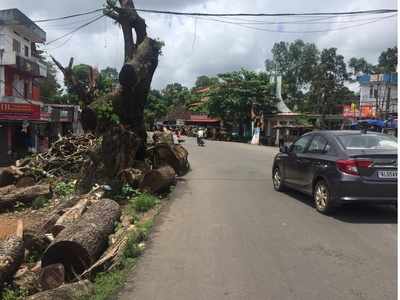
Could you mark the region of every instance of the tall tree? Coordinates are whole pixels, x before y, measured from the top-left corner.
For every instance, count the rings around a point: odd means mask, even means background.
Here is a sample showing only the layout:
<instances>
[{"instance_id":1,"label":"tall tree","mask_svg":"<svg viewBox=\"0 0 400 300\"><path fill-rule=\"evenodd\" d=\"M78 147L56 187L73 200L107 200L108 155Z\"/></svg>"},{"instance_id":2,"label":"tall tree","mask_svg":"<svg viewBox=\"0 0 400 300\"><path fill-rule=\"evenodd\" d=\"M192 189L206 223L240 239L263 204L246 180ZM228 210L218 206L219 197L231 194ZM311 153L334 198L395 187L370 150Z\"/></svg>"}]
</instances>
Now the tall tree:
<instances>
[{"instance_id":1,"label":"tall tree","mask_svg":"<svg viewBox=\"0 0 400 300\"><path fill-rule=\"evenodd\" d=\"M41 97L41 101L45 102L46 103L52 103L57 102L57 100L61 95L61 87L57 80L56 75L57 77L57 71L53 62L47 59L42 58L42 62L47 65L47 74L46 78L42 78L38 80L39 85L41 93L40 95Z\"/></svg>"},{"instance_id":2,"label":"tall tree","mask_svg":"<svg viewBox=\"0 0 400 300\"><path fill-rule=\"evenodd\" d=\"M167 114L168 110L168 108L165 97L157 90L151 90L149 93L147 101L145 105L144 116L145 114L145 121L146 123L150 128L154 126L156 121Z\"/></svg>"},{"instance_id":3,"label":"tall tree","mask_svg":"<svg viewBox=\"0 0 400 300\"><path fill-rule=\"evenodd\" d=\"M272 49L272 60L268 58L265 62L266 71L272 74L276 73L282 76L284 88L283 93L288 106L293 108L302 106L304 99L304 89L306 89L313 78L314 70L318 62L319 56L319 52L314 43L306 43L301 40L297 40L290 43L283 42L275 43Z\"/></svg>"},{"instance_id":4,"label":"tall tree","mask_svg":"<svg viewBox=\"0 0 400 300\"><path fill-rule=\"evenodd\" d=\"M333 114L338 112L338 104L342 96L345 94L346 90L344 86L344 83L348 78L344 56L337 54L337 48L330 48L328 49L323 49L321 53L319 64L316 66L314 75L311 83L311 87L308 95L308 104L311 111L322 115L322 126L324 127L325 116L328 114Z\"/></svg>"},{"instance_id":5,"label":"tall tree","mask_svg":"<svg viewBox=\"0 0 400 300\"><path fill-rule=\"evenodd\" d=\"M269 82L269 76L265 73L258 73L242 69L243 70L218 75L219 82L212 87L208 94L207 108L210 114L214 116L219 117L223 120L225 124L235 124L239 125L239 132L242 136L244 125L249 123L251 119L251 114L252 108L257 107L261 110L272 113L276 111L276 100L273 87Z\"/></svg>"},{"instance_id":6,"label":"tall tree","mask_svg":"<svg viewBox=\"0 0 400 300\"><path fill-rule=\"evenodd\" d=\"M356 75L361 72L361 73L368 74L374 71L374 66L366 61L365 58L361 57L361 58L352 57L349 61L348 65L352 70L352 74L355 75Z\"/></svg>"},{"instance_id":7,"label":"tall tree","mask_svg":"<svg viewBox=\"0 0 400 300\"><path fill-rule=\"evenodd\" d=\"M382 73L396 72L397 67L398 55L398 51L397 46L392 47L394 48L389 48L381 53L378 60L379 63L377 67L377 72Z\"/></svg>"},{"instance_id":8,"label":"tall tree","mask_svg":"<svg viewBox=\"0 0 400 300\"><path fill-rule=\"evenodd\" d=\"M168 84L161 92L166 101L167 105L170 106L185 105L185 104L187 100L190 96L190 92L188 88L184 86L179 83L171 83L173 84Z\"/></svg>"}]
</instances>

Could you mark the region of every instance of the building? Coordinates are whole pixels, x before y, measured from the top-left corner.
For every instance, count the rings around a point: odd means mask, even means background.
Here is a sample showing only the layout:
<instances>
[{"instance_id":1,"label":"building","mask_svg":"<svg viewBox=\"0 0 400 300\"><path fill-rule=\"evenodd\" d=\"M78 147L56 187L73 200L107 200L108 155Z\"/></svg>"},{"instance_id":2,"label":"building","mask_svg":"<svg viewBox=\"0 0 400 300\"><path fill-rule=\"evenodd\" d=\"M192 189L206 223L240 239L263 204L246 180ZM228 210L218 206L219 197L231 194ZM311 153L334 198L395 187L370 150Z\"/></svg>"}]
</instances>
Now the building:
<instances>
[{"instance_id":1,"label":"building","mask_svg":"<svg viewBox=\"0 0 400 300\"><path fill-rule=\"evenodd\" d=\"M381 119L385 119L397 116L397 108L398 104L397 93L397 73L388 73L384 74L365 74L358 77L357 79L360 85L360 112L368 112L368 118L374 117Z\"/></svg>"}]
</instances>

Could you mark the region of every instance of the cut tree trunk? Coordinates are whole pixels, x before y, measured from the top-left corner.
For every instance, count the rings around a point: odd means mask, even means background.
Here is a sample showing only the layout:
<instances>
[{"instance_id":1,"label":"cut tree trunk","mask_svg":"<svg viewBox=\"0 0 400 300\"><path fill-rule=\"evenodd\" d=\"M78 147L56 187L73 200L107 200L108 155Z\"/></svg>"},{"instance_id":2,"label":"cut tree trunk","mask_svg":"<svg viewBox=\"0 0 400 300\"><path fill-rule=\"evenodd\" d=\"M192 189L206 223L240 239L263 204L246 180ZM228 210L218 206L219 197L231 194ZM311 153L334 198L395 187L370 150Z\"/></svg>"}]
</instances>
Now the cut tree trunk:
<instances>
[{"instance_id":1,"label":"cut tree trunk","mask_svg":"<svg viewBox=\"0 0 400 300\"><path fill-rule=\"evenodd\" d=\"M33 252L38 253L43 253L50 243L50 241L43 232L31 230L25 230L23 234L24 248L27 250L31 253Z\"/></svg>"},{"instance_id":2,"label":"cut tree trunk","mask_svg":"<svg viewBox=\"0 0 400 300\"><path fill-rule=\"evenodd\" d=\"M10 207L17 203L17 202L26 203L32 202L35 198L41 196L48 197L50 194L50 187L47 183L42 185L38 185L27 187L19 188L12 186L11 188L7 187L0 189L0 208ZM6 191L3 189L10 188Z\"/></svg>"},{"instance_id":3,"label":"cut tree trunk","mask_svg":"<svg viewBox=\"0 0 400 300\"><path fill-rule=\"evenodd\" d=\"M65 228L72 225L75 222L80 218L87 208L90 203L90 199L88 198L82 198L79 202L72 207L67 210L56 222L52 231L52 232L55 236Z\"/></svg>"},{"instance_id":4,"label":"cut tree trunk","mask_svg":"<svg viewBox=\"0 0 400 300\"><path fill-rule=\"evenodd\" d=\"M159 193L165 191L172 185L175 183L175 178L176 174L173 168L169 165L165 165L157 169L153 169L145 174L143 179L139 186L140 190L152 193Z\"/></svg>"},{"instance_id":5,"label":"cut tree trunk","mask_svg":"<svg viewBox=\"0 0 400 300\"><path fill-rule=\"evenodd\" d=\"M19 178L18 178L15 185L17 188L26 187L32 186L35 185L35 178L32 176L23 176Z\"/></svg>"},{"instance_id":6,"label":"cut tree trunk","mask_svg":"<svg viewBox=\"0 0 400 300\"><path fill-rule=\"evenodd\" d=\"M83 298L88 296L94 292L94 285L87 280L84 280L73 283L62 285L58 288L41 292L31 296L25 300L74 300Z\"/></svg>"},{"instance_id":7,"label":"cut tree trunk","mask_svg":"<svg viewBox=\"0 0 400 300\"><path fill-rule=\"evenodd\" d=\"M63 265L59 263L55 264L53 264L42 268L40 274L39 280L41 288L44 290L48 290L56 288L60 286L65 283L65 270Z\"/></svg>"},{"instance_id":8,"label":"cut tree trunk","mask_svg":"<svg viewBox=\"0 0 400 300\"><path fill-rule=\"evenodd\" d=\"M120 207L115 201L108 199L102 199L91 205L88 209L77 222L61 231L42 256L42 268L52 264L60 263L64 265L67 281L71 281L89 267L100 256L107 246L108 236L113 232L115 222L119 220L121 213Z\"/></svg>"},{"instance_id":9,"label":"cut tree trunk","mask_svg":"<svg viewBox=\"0 0 400 300\"><path fill-rule=\"evenodd\" d=\"M24 257L23 236L23 225L22 220L19 220L15 234L12 235L0 241L0 286L4 284L8 280L12 278L12 277L18 269L22 262Z\"/></svg>"},{"instance_id":10,"label":"cut tree trunk","mask_svg":"<svg viewBox=\"0 0 400 300\"><path fill-rule=\"evenodd\" d=\"M5 186L14 184L17 180L17 179L23 175L23 172L22 172L17 168L15 166L11 166L0 170L0 187L4 187Z\"/></svg>"},{"instance_id":11,"label":"cut tree trunk","mask_svg":"<svg viewBox=\"0 0 400 300\"><path fill-rule=\"evenodd\" d=\"M188 151L181 145L171 145L162 143L155 145L152 151L154 151L154 161L156 169L158 166L167 164L173 167L175 171L179 176L183 175L188 172L189 168L188 155Z\"/></svg>"},{"instance_id":12,"label":"cut tree trunk","mask_svg":"<svg viewBox=\"0 0 400 300\"><path fill-rule=\"evenodd\" d=\"M28 266L24 266L18 270L13 279L13 284L18 288L25 291L30 295L36 293L40 290L39 280L39 276L38 272L34 272L34 271L29 269Z\"/></svg>"}]
</instances>

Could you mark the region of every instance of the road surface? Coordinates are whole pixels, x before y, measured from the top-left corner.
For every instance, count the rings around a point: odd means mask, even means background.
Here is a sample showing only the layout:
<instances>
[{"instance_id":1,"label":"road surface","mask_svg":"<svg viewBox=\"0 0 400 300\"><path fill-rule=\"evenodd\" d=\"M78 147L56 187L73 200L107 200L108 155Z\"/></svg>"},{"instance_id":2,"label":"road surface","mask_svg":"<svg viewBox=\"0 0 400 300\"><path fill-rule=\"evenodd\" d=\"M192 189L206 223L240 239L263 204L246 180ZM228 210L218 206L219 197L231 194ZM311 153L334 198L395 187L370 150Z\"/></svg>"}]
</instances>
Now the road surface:
<instances>
[{"instance_id":1,"label":"road surface","mask_svg":"<svg viewBox=\"0 0 400 300\"><path fill-rule=\"evenodd\" d=\"M279 193L274 191L271 182L271 166L276 149L244 144L207 141L204 148L195 146L194 140L189 139L185 145L189 150L193 171L180 181L172 196L173 200L159 217L149 247L119 295L119 300L221 300L225 299L276 300L294 299L301 300L355 299L360 300L397 299L397 213L393 207L361 207L353 206L341 211L331 218L315 212L310 199L297 193Z\"/></svg>"}]
</instances>

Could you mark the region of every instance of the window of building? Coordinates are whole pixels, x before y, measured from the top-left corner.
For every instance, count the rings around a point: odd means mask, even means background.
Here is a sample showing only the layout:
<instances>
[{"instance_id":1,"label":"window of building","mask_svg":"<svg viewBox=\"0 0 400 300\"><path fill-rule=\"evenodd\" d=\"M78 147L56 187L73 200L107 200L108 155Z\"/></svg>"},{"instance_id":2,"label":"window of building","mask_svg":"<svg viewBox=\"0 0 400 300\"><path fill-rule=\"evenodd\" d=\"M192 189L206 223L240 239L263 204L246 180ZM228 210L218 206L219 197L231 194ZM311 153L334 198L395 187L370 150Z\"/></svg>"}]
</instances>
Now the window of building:
<instances>
[{"instance_id":1,"label":"window of building","mask_svg":"<svg viewBox=\"0 0 400 300\"><path fill-rule=\"evenodd\" d=\"M29 57L29 47L28 46L24 46L24 50L26 58L27 57Z\"/></svg>"},{"instance_id":2,"label":"window of building","mask_svg":"<svg viewBox=\"0 0 400 300\"><path fill-rule=\"evenodd\" d=\"M13 51L18 52L16 53L20 53L21 51L21 44L18 40L14 39L13 40L12 47Z\"/></svg>"},{"instance_id":3,"label":"window of building","mask_svg":"<svg viewBox=\"0 0 400 300\"><path fill-rule=\"evenodd\" d=\"M370 90L369 97L372 98L373 96L374 90L372 86L371 85Z\"/></svg>"}]
</instances>

